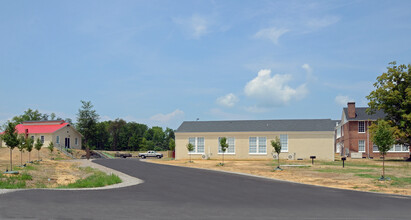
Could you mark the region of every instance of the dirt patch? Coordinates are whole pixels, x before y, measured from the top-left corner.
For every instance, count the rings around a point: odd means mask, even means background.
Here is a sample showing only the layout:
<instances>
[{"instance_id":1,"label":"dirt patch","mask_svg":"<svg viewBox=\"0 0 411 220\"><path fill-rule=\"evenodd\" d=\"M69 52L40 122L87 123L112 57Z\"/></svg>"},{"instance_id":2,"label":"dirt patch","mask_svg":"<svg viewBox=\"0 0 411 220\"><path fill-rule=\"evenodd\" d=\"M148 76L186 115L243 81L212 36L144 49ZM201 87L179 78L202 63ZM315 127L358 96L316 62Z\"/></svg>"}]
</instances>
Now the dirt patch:
<instances>
[{"instance_id":1,"label":"dirt patch","mask_svg":"<svg viewBox=\"0 0 411 220\"><path fill-rule=\"evenodd\" d=\"M281 164L304 165L307 166L295 167L281 166L282 171L273 171L277 164L276 162L269 160L252 161L248 160L243 161L235 160L225 161L225 166L218 166L219 160L194 160L192 164L185 160L161 160L146 160L150 162L180 166L237 172L278 179L308 184L354 190L379 192L406 195L411 195L411 163L402 161L390 161L386 162L386 176L391 177L392 181L378 181L377 179L381 176L382 162L378 160L369 160L363 159L346 161L346 167L342 169L342 164L340 161L332 162L316 161L313 166L310 161L288 161L290 160L281 161Z\"/></svg>"},{"instance_id":2,"label":"dirt patch","mask_svg":"<svg viewBox=\"0 0 411 220\"><path fill-rule=\"evenodd\" d=\"M46 148L42 148L39 153L35 150L31 152L30 161L31 159L32 163L29 162L29 156L28 152L23 152L22 156L18 149L13 149L13 170L18 170L20 174L25 173L29 174L33 178L26 181L26 188L53 188L59 185L66 185L75 182L80 179L85 178L92 174L89 172L80 168L78 163L70 161L65 161L68 159L72 159L60 152L56 150L52 153ZM7 170L10 170L10 149L6 148L0 148L0 172L2 173ZM26 164L26 167L20 167L21 164Z\"/></svg>"}]
</instances>

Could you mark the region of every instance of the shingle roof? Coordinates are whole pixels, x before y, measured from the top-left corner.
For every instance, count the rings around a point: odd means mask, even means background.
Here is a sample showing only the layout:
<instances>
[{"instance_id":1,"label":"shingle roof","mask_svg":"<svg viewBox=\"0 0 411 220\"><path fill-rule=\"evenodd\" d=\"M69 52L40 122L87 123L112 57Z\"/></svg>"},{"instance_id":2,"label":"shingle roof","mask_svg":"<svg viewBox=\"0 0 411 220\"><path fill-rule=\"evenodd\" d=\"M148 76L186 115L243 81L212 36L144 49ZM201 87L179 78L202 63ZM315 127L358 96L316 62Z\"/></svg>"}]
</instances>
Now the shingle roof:
<instances>
[{"instance_id":1,"label":"shingle roof","mask_svg":"<svg viewBox=\"0 0 411 220\"><path fill-rule=\"evenodd\" d=\"M18 124L16 127L16 128L19 134L24 134L27 128L29 134L48 133L53 133L58 130L70 124L68 123L64 123L60 124L55 124L37 125Z\"/></svg>"},{"instance_id":2,"label":"shingle roof","mask_svg":"<svg viewBox=\"0 0 411 220\"><path fill-rule=\"evenodd\" d=\"M348 121L367 120L376 120L381 119L386 117L386 115L383 110L377 110L375 114L368 115L370 114L366 113L366 109L368 109L368 107L357 107L355 108L356 116L355 118L349 118L348 115L348 108L345 108L343 109L345 114Z\"/></svg>"},{"instance_id":3,"label":"shingle roof","mask_svg":"<svg viewBox=\"0 0 411 220\"><path fill-rule=\"evenodd\" d=\"M334 131L334 129L338 120L324 119L297 119L293 120L249 120L227 121L184 121L176 131L177 133L188 132L253 132L276 131Z\"/></svg>"}]
</instances>

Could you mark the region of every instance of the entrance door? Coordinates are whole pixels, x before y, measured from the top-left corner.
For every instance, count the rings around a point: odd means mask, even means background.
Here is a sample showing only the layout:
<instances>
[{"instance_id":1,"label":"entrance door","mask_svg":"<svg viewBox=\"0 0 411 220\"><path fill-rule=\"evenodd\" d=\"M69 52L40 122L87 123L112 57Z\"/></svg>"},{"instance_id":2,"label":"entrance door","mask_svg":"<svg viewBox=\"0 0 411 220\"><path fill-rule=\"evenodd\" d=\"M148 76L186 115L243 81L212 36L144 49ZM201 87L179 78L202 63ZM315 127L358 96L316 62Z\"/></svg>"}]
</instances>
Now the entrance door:
<instances>
[{"instance_id":1,"label":"entrance door","mask_svg":"<svg viewBox=\"0 0 411 220\"><path fill-rule=\"evenodd\" d=\"M65 146L66 148L70 148L70 138L65 138Z\"/></svg>"}]
</instances>

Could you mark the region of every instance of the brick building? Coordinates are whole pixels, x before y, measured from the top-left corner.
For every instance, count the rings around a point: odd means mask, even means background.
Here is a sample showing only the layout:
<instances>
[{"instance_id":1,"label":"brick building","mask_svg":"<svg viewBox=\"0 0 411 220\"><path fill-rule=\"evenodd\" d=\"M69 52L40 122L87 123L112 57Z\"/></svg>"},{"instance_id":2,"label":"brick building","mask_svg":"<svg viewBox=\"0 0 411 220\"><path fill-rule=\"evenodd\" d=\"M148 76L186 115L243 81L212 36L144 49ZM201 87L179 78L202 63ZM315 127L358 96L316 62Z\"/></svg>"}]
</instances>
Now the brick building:
<instances>
[{"instance_id":1,"label":"brick building","mask_svg":"<svg viewBox=\"0 0 411 220\"><path fill-rule=\"evenodd\" d=\"M349 102L346 108L343 108L341 122L336 127L336 135L335 133L336 141L336 148L334 152L353 157L370 158L379 158L380 154L377 146L373 144L369 132L369 126L376 121L385 117L385 113L382 111L378 111L374 114L369 115L366 112L367 107L355 107L355 102ZM409 147L396 144L388 152L386 156L393 158L401 158L410 157L410 151Z\"/></svg>"}]
</instances>

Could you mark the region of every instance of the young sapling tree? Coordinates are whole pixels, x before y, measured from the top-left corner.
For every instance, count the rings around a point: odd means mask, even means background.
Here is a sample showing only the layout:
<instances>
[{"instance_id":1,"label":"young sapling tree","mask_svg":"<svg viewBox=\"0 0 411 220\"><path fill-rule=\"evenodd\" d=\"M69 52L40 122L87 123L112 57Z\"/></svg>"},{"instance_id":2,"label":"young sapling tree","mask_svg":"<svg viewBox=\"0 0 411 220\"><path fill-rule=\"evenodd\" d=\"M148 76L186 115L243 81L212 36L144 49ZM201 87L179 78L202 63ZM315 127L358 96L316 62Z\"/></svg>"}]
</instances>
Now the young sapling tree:
<instances>
[{"instance_id":1,"label":"young sapling tree","mask_svg":"<svg viewBox=\"0 0 411 220\"><path fill-rule=\"evenodd\" d=\"M192 163L191 157L191 153L194 149L194 145L190 143L189 142L186 146L189 153L189 158L190 158L189 162Z\"/></svg>"},{"instance_id":2,"label":"young sapling tree","mask_svg":"<svg viewBox=\"0 0 411 220\"><path fill-rule=\"evenodd\" d=\"M279 138L277 137L276 136L275 140L271 140L271 144L273 148L275 153L277 153L278 165L275 169L276 170L283 170L280 167L280 161L279 156L281 152L281 143Z\"/></svg>"},{"instance_id":3,"label":"young sapling tree","mask_svg":"<svg viewBox=\"0 0 411 220\"><path fill-rule=\"evenodd\" d=\"M224 166L224 155L229 146L228 142L227 144L227 139L226 137L222 137L220 140L220 146L223 153L222 154L222 163L219 164L222 166Z\"/></svg>"}]
</instances>

